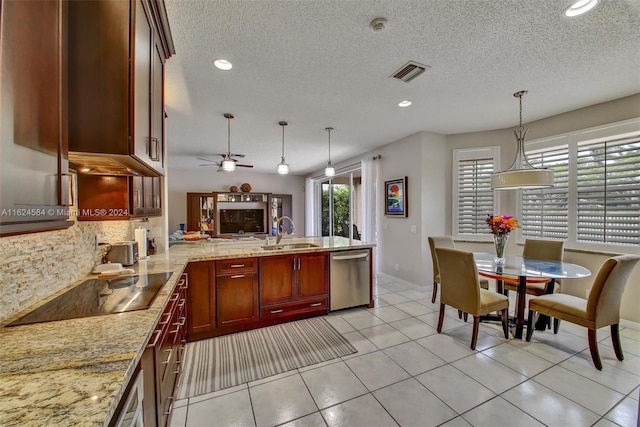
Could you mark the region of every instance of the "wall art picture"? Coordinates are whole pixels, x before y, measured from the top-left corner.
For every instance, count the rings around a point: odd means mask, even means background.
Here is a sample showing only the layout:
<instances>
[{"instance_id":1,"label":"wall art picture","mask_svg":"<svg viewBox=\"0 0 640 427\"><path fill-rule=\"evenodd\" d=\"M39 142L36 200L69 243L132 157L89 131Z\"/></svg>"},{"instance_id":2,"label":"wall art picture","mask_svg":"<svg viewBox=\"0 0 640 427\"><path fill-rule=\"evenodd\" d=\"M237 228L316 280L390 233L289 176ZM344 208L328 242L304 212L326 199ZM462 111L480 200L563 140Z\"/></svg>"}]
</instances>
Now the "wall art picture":
<instances>
[{"instance_id":1,"label":"wall art picture","mask_svg":"<svg viewBox=\"0 0 640 427\"><path fill-rule=\"evenodd\" d=\"M386 181L385 182L385 216L392 216L407 217L408 211L407 177Z\"/></svg>"}]
</instances>

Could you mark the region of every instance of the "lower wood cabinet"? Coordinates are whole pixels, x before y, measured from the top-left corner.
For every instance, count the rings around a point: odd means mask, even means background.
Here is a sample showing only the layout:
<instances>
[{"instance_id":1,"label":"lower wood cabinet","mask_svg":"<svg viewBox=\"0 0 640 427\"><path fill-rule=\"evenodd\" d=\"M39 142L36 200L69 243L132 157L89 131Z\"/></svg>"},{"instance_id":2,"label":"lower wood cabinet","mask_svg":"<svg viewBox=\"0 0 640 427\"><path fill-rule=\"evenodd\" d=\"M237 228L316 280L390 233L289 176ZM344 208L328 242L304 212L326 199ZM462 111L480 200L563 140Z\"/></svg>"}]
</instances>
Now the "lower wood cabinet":
<instances>
[{"instance_id":1,"label":"lower wood cabinet","mask_svg":"<svg viewBox=\"0 0 640 427\"><path fill-rule=\"evenodd\" d=\"M260 258L260 296L261 318L265 320L278 317L294 317L298 318L328 313L329 276L328 271L328 253L306 253L297 255L283 255Z\"/></svg>"},{"instance_id":2,"label":"lower wood cabinet","mask_svg":"<svg viewBox=\"0 0 640 427\"><path fill-rule=\"evenodd\" d=\"M190 285L188 289L187 320L187 337L188 341L193 341L213 336L212 334L217 325L216 314L216 285L215 261L201 261L199 262L190 262L187 266L186 271L189 277Z\"/></svg>"},{"instance_id":3,"label":"lower wood cabinet","mask_svg":"<svg viewBox=\"0 0 640 427\"><path fill-rule=\"evenodd\" d=\"M174 394L182 369L185 345L186 345L187 291L189 287L188 275L184 274L177 285L158 323L150 341L140 361L141 368L144 374L144 391L143 410L144 424L147 425L163 427L167 424L174 400Z\"/></svg>"},{"instance_id":4,"label":"lower wood cabinet","mask_svg":"<svg viewBox=\"0 0 640 427\"><path fill-rule=\"evenodd\" d=\"M229 330L244 329L241 325L253 323L259 321L258 288L257 258L246 258L221 261L216 261L216 277L217 327Z\"/></svg>"},{"instance_id":5,"label":"lower wood cabinet","mask_svg":"<svg viewBox=\"0 0 640 427\"><path fill-rule=\"evenodd\" d=\"M279 255L271 256L210 261L190 262L186 269L189 275L190 285L188 289L187 324L187 341L193 341L327 313L329 304L329 266L328 252Z\"/></svg>"}]
</instances>

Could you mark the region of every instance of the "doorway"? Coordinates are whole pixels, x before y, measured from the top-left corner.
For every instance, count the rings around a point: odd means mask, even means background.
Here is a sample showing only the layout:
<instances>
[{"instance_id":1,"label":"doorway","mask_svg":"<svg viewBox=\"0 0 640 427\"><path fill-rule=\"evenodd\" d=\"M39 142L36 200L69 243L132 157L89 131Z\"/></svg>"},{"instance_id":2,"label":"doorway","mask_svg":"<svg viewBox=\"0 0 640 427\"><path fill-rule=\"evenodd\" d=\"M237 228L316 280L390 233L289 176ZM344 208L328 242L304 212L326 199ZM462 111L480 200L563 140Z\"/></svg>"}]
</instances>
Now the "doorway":
<instances>
[{"instance_id":1,"label":"doorway","mask_svg":"<svg viewBox=\"0 0 640 427\"><path fill-rule=\"evenodd\" d=\"M321 181L319 186L321 235L326 236L340 236L358 240L361 239L360 227L362 226L362 179L361 168L344 172Z\"/></svg>"}]
</instances>

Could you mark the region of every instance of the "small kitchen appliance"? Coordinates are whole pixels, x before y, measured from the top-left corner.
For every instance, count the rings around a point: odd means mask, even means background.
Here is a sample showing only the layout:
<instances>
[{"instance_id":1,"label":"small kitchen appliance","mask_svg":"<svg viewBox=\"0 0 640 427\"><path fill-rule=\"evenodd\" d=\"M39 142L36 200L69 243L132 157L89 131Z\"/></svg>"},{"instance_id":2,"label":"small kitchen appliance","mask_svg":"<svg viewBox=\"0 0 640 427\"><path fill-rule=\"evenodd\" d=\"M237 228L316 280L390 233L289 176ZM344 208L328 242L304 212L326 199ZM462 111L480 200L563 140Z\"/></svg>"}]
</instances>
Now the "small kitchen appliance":
<instances>
[{"instance_id":1,"label":"small kitchen appliance","mask_svg":"<svg viewBox=\"0 0 640 427\"><path fill-rule=\"evenodd\" d=\"M125 266L130 266L136 263L139 260L138 245L137 241L125 241L121 242L118 242L111 244L111 249L107 252L106 258L108 262L119 263Z\"/></svg>"}]
</instances>

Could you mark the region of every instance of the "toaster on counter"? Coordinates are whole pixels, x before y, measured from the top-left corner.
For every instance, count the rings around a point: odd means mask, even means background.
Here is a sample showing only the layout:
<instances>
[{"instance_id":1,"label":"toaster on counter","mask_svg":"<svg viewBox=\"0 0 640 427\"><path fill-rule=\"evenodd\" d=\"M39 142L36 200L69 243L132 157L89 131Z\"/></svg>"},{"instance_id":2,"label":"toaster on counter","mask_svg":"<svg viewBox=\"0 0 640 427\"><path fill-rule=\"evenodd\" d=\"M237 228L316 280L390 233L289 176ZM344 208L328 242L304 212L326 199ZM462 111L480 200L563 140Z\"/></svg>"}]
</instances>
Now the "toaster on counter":
<instances>
[{"instance_id":1,"label":"toaster on counter","mask_svg":"<svg viewBox=\"0 0 640 427\"><path fill-rule=\"evenodd\" d=\"M120 263L124 266L130 266L134 264L138 261L139 257L138 252L138 246L136 241L125 241L111 244L111 248L106 256L108 262L116 263Z\"/></svg>"}]
</instances>

